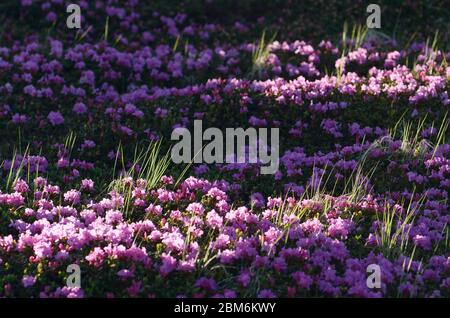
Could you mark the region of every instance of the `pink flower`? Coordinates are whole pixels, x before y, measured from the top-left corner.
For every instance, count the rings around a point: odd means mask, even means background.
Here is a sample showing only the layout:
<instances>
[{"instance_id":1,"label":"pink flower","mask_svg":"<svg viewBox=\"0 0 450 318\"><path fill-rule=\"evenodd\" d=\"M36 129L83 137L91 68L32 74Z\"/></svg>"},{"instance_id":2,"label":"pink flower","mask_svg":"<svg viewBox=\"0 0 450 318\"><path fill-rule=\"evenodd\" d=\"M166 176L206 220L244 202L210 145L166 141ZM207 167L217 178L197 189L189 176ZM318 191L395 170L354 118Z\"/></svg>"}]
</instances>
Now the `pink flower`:
<instances>
[{"instance_id":1,"label":"pink flower","mask_svg":"<svg viewBox=\"0 0 450 318\"><path fill-rule=\"evenodd\" d=\"M339 218L330 220L330 224L328 228L328 233L331 237L335 238L346 239L350 231L353 226L353 222L347 219L343 219Z\"/></svg>"},{"instance_id":2,"label":"pink flower","mask_svg":"<svg viewBox=\"0 0 450 318\"><path fill-rule=\"evenodd\" d=\"M86 105L80 102L78 103L77 103L73 106L73 110L76 114L80 115L86 113L87 109Z\"/></svg>"},{"instance_id":3,"label":"pink flower","mask_svg":"<svg viewBox=\"0 0 450 318\"><path fill-rule=\"evenodd\" d=\"M47 118L49 121L53 126L57 126L63 124L64 122L64 118L60 112L59 111L55 112L51 111L53 112L50 112Z\"/></svg>"},{"instance_id":4,"label":"pink flower","mask_svg":"<svg viewBox=\"0 0 450 318\"><path fill-rule=\"evenodd\" d=\"M81 183L81 186L83 190L92 191L94 188L94 182L90 179L83 179Z\"/></svg>"},{"instance_id":5,"label":"pink flower","mask_svg":"<svg viewBox=\"0 0 450 318\"><path fill-rule=\"evenodd\" d=\"M185 246L185 239L181 233L177 232L172 232L170 233L164 233L162 237L162 242L166 245L168 250L178 251L179 252L184 250Z\"/></svg>"},{"instance_id":6,"label":"pink flower","mask_svg":"<svg viewBox=\"0 0 450 318\"><path fill-rule=\"evenodd\" d=\"M219 253L219 259L222 264L232 264L236 258L236 251L228 249L224 250Z\"/></svg>"},{"instance_id":7,"label":"pink flower","mask_svg":"<svg viewBox=\"0 0 450 318\"><path fill-rule=\"evenodd\" d=\"M159 205L150 204L145 210L146 213L154 215L161 215L163 210L163 208Z\"/></svg>"},{"instance_id":8,"label":"pink flower","mask_svg":"<svg viewBox=\"0 0 450 318\"><path fill-rule=\"evenodd\" d=\"M89 262L89 264L96 267L100 267L102 264L105 257L105 252L99 247L95 247L93 251L88 255L84 258Z\"/></svg>"},{"instance_id":9,"label":"pink flower","mask_svg":"<svg viewBox=\"0 0 450 318\"><path fill-rule=\"evenodd\" d=\"M16 192L25 193L29 191L29 187L27 183L23 180L22 179L18 179L15 184L14 189Z\"/></svg>"},{"instance_id":10,"label":"pink flower","mask_svg":"<svg viewBox=\"0 0 450 318\"><path fill-rule=\"evenodd\" d=\"M295 281L297 285L303 289L309 289L311 286L313 282L313 281L310 276L309 276L303 272L299 271L292 273L292 276Z\"/></svg>"},{"instance_id":11,"label":"pink flower","mask_svg":"<svg viewBox=\"0 0 450 318\"><path fill-rule=\"evenodd\" d=\"M133 277L134 276L133 272L129 271L131 270L125 269L123 269L119 271L118 270L117 275L120 277L124 279Z\"/></svg>"},{"instance_id":12,"label":"pink flower","mask_svg":"<svg viewBox=\"0 0 450 318\"><path fill-rule=\"evenodd\" d=\"M34 250L34 252L37 258L42 259L42 258L46 258L52 255L52 249L51 244L47 242L40 241L36 243L35 243L33 248Z\"/></svg>"},{"instance_id":13,"label":"pink flower","mask_svg":"<svg viewBox=\"0 0 450 318\"><path fill-rule=\"evenodd\" d=\"M108 224L110 224L119 223L123 221L123 215L121 211L115 210L110 210L106 212L105 218L105 222Z\"/></svg>"},{"instance_id":14,"label":"pink flower","mask_svg":"<svg viewBox=\"0 0 450 318\"><path fill-rule=\"evenodd\" d=\"M28 275L25 275L22 279L22 285L26 288L33 286L36 282L36 278L32 276Z\"/></svg>"},{"instance_id":15,"label":"pink flower","mask_svg":"<svg viewBox=\"0 0 450 318\"><path fill-rule=\"evenodd\" d=\"M243 270L237 278L237 282L244 288L248 286L251 280L251 276L249 271L247 270Z\"/></svg>"},{"instance_id":16,"label":"pink flower","mask_svg":"<svg viewBox=\"0 0 450 318\"><path fill-rule=\"evenodd\" d=\"M186 211L193 213L197 215L203 215L203 214L205 210L202 204L200 203L190 203L186 209Z\"/></svg>"},{"instance_id":17,"label":"pink flower","mask_svg":"<svg viewBox=\"0 0 450 318\"><path fill-rule=\"evenodd\" d=\"M206 216L206 224L212 228L214 229L218 229L221 227L222 227L223 222L223 218L214 210L213 210L209 212L208 213Z\"/></svg>"},{"instance_id":18,"label":"pink flower","mask_svg":"<svg viewBox=\"0 0 450 318\"><path fill-rule=\"evenodd\" d=\"M72 189L64 194L64 200L69 203L75 205L79 204L80 202L81 193L79 191Z\"/></svg>"}]
</instances>

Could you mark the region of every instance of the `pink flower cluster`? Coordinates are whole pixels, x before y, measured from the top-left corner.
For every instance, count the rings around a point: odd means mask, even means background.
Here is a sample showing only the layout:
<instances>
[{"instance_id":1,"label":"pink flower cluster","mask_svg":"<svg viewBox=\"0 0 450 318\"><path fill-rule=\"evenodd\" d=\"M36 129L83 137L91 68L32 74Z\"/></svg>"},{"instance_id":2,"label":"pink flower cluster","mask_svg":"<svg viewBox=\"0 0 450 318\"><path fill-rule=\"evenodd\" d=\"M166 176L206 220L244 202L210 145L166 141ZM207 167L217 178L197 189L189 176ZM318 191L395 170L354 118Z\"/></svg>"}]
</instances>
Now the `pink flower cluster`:
<instances>
[{"instance_id":1,"label":"pink flower cluster","mask_svg":"<svg viewBox=\"0 0 450 318\"><path fill-rule=\"evenodd\" d=\"M427 262L414 261L402 254L388 258L371 246L371 237L376 237L374 244L381 244L376 230L379 218L386 210L386 204L369 196L353 203L348 197L323 197L319 201L289 198L267 198L267 203L262 202L260 208L232 207L228 196L229 186L191 177L178 186L162 181L160 188L145 190L145 181L124 179L137 195L132 198L131 219L122 212L126 204L125 193L113 192L101 200L93 200L88 190L71 190L63 193L44 179L36 179L33 186L20 179L15 185L16 193L0 194L0 208L13 219L9 225L12 234L0 236L0 267L6 275L19 275L17 283L3 281L2 296L78 297L83 296L194 296L233 297L246 295L250 291L255 296L303 296L314 295L374 297L389 296L392 292L407 296L448 296L448 275L450 268L450 257L432 255ZM413 223L408 238L425 257L433 241L443 241L445 237L439 236L448 218L444 206L436 201L429 201L425 209L416 212L417 222ZM52 272L62 272L69 264L77 264L82 268L82 289L72 290L64 286L64 275L52 279ZM382 288L375 290L366 287L366 266L377 263L383 270ZM233 266L226 276L213 268ZM91 289L104 279L102 290ZM204 276L188 284L200 271ZM436 227L436 231L424 231L427 225ZM359 250L360 256L354 257L355 248ZM405 262L412 264L406 269ZM18 263L20 258L28 261ZM17 266L8 266L13 261Z\"/></svg>"}]
</instances>

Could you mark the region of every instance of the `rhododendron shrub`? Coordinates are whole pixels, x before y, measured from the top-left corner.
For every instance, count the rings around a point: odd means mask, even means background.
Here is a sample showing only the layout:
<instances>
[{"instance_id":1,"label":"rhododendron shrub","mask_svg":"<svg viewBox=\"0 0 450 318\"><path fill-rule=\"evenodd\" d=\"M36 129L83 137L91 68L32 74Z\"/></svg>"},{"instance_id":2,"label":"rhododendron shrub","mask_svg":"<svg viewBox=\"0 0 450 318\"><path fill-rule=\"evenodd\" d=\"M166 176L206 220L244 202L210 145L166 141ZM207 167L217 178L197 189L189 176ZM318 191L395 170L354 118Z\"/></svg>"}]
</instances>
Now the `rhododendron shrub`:
<instances>
[{"instance_id":1,"label":"rhododendron shrub","mask_svg":"<svg viewBox=\"0 0 450 318\"><path fill-rule=\"evenodd\" d=\"M306 1L303 10L288 1L258 2L193 1L188 3L168 3L160 1L79 1L82 14L81 30L66 29L66 0L2 2L0 16L5 20L0 48L0 297L450 297L450 267L448 195L450 184L449 104L450 55L447 42L434 33L446 18L425 21L415 1L383 9L383 33L368 30L360 39L341 34L344 18L364 24L365 8L349 7L345 14L339 13L342 1ZM193 131L195 121L201 121L203 129L252 128L279 129L279 166L274 174L261 174L262 163L212 163L176 164L170 160L171 136L176 127ZM369 287L367 269L375 264L382 273L379 287ZM80 286L70 285L70 265L80 269ZM389 35L392 20L404 28L405 34ZM444 5L439 2L429 10L442 17ZM231 5L236 16L225 12ZM419 31L413 21L421 19ZM249 147L238 150L250 154Z\"/></svg>"},{"instance_id":2,"label":"rhododendron shrub","mask_svg":"<svg viewBox=\"0 0 450 318\"><path fill-rule=\"evenodd\" d=\"M133 208L132 218L127 219L121 210L124 204L124 193L111 192L99 201L93 200L88 191L49 191L53 186L44 179L35 180L30 190L22 179L16 186L17 192L0 195L1 211L10 214L14 221L4 227L0 247L2 270L3 296L75 297L80 296L110 297L139 296L175 297L180 296L255 296L265 288L276 296L302 296L315 295L376 297L387 296L392 292L405 296L448 296L446 284L449 267L448 258L434 254L430 249L433 239L439 240L436 232L430 232L431 237L421 235L424 223L412 224L407 239L416 242L417 252L427 262L420 262L401 254L386 258L382 253L379 216L389 209L388 204L368 196L355 203L345 196L335 197L327 196L315 199L299 199L292 196L284 198L268 198L263 208L249 208L245 206L232 206L227 193L230 188L226 185L190 177L179 185L160 183L159 187L131 200L143 202ZM369 290L366 285L366 266L373 263L380 264L386 277L378 291ZM83 284L81 289L65 288L66 268L71 263L81 267ZM134 192L140 192L142 180L130 180ZM446 214L432 216L420 217L437 223ZM402 208L398 206L398 222L404 218Z\"/></svg>"}]
</instances>

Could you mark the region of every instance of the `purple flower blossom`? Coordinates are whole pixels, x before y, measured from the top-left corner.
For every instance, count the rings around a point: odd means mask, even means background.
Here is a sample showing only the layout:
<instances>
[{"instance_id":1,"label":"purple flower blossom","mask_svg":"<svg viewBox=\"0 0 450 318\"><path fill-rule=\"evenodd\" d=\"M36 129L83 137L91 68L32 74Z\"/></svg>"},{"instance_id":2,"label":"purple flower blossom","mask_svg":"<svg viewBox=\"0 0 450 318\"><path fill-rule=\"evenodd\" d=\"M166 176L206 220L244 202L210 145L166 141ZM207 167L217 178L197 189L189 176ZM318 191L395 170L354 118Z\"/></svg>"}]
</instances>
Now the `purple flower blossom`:
<instances>
[{"instance_id":1,"label":"purple flower blossom","mask_svg":"<svg viewBox=\"0 0 450 318\"><path fill-rule=\"evenodd\" d=\"M62 125L64 122L64 118L60 112L59 111L55 112L54 113L53 111L48 114L47 118L52 125L55 126Z\"/></svg>"}]
</instances>

